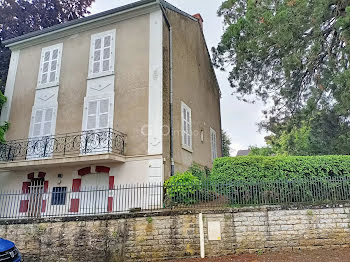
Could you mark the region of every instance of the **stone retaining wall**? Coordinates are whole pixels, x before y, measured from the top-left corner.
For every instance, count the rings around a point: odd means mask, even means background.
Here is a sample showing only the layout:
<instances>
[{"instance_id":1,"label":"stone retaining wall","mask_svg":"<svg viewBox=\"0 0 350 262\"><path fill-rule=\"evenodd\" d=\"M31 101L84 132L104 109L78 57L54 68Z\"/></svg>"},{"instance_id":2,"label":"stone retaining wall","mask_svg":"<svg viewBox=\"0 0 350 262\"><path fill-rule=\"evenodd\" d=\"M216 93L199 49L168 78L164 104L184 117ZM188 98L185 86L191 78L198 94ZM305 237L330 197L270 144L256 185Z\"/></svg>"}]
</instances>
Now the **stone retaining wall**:
<instances>
[{"instance_id":1,"label":"stone retaining wall","mask_svg":"<svg viewBox=\"0 0 350 262\"><path fill-rule=\"evenodd\" d=\"M123 216L113 216L74 218L69 218L50 220L0 222L0 236L15 242L25 257L25 261L155 261L159 260L199 256L200 252L199 231L199 217L198 212L160 212L162 213L134 214ZM282 250L326 248L350 246L350 207L340 205L332 207L317 207L286 209L277 207L252 208L210 211L203 211L205 250L206 256L214 256L246 252L280 251Z\"/></svg>"}]
</instances>

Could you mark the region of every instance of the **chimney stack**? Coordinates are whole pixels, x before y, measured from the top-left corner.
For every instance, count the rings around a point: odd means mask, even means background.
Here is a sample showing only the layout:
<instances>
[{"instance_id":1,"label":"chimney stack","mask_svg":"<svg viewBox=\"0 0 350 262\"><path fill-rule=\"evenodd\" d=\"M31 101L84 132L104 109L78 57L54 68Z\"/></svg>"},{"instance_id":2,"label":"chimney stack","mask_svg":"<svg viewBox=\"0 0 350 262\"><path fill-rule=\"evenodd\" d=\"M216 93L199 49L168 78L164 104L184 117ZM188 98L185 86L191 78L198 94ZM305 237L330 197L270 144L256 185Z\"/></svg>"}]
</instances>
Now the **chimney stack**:
<instances>
[{"instance_id":1,"label":"chimney stack","mask_svg":"<svg viewBox=\"0 0 350 262\"><path fill-rule=\"evenodd\" d=\"M203 30L203 23L204 21L202 17L199 13L195 14L192 16L197 19L200 24L200 25Z\"/></svg>"}]
</instances>

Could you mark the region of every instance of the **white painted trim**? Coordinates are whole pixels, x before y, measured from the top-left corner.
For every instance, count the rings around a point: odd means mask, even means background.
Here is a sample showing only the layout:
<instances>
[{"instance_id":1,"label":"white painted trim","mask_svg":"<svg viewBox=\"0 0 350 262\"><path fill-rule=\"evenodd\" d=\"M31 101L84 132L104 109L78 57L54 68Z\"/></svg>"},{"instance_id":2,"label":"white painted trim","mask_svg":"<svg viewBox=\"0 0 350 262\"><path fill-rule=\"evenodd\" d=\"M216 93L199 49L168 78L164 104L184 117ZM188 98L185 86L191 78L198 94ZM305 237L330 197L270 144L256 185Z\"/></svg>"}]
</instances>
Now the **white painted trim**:
<instances>
[{"instance_id":1,"label":"white painted trim","mask_svg":"<svg viewBox=\"0 0 350 262\"><path fill-rule=\"evenodd\" d=\"M6 124L4 123L9 121L10 114L15 84L16 75L17 71L20 53L20 49L16 51L12 51L11 57L8 74L6 85L5 94L3 94L7 97L7 101L3 106L1 112L0 121L0 125Z\"/></svg>"},{"instance_id":2,"label":"white painted trim","mask_svg":"<svg viewBox=\"0 0 350 262\"><path fill-rule=\"evenodd\" d=\"M90 79L99 78L104 76L113 75L114 73L116 50L116 29L106 31L99 33L91 35L90 46L89 68L88 75L88 79ZM111 49L110 70L104 72L102 71L98 73L93 73L94 53L95 49L94 48L95 39L98 38L107 36L110 35L112 39L111 38L111 43L110 47ZM101 49L101 56L103 56L103 49ZM101 63L101 69L103 65Z\"/></svg>"},{"instance_id":3,"label":"white painted trim","mask_svg":"<svg viewBox=\"0 0 350 262\"><path fill-rule=\"evenodd\" d=\"M54 45L43 48L42 49L40 62L40 66L38 74L37 85L37 89L52 87L57 86L59 85L60 73L61 66L62 60L63 47L63 43L59 43L59 44ZM57 67L56 76L56 81L47 83L45 84L41 84L42 71L44 59L43 60L45 52L50 51L51 53L53 49L58 49ZM49 75L48 73L48 77L49 79Z\"/></svg>"},{"instance_id":4,"label":"white painted trim","mask_svg":"<svg viewBox=\"0 0 350 262\"><path fill-rule=\"evenodd\" d=\"M163 133L162 127L163 123L163 94L162 90L163 84L163 18L161 10L157 10L150 14L149 57L149 84L148 129L148 154L163 154L163 141L162 137Z\"/></svg>"},{"instance_id":5,"label":"white painted trim","mask_svg":"<svg viewBox=\"0 0 350 262\"><path fill-rule=\"evenodd\" d=\"M182 148L192 153L193 151L193 144L192 127L192 115L191 108L188 106L182 101L181 102L181 134ZM184 120L183 111L185 108L188 112L189 110L190 120L190 146L189 146L185 144L183 132L184 132Z\"/></svg>"}]
</instances>

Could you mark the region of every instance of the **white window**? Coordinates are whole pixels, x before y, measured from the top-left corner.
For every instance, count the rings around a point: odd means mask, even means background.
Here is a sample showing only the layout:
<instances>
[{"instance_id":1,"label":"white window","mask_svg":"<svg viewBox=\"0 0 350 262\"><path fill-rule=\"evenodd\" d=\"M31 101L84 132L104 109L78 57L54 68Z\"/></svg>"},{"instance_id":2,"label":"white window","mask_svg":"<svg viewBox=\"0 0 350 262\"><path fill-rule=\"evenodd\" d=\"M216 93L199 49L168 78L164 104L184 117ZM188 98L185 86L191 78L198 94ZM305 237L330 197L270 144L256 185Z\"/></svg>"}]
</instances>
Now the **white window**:
<instances>
[{"instance_id":1,"label":"white window","mask_svg":"<svg viewBox=\"0 0 350 262\"><path fill-rule=\"evenodd\" d=\"M182 102L181 106L181 110L182 132L182 147L187 150L192 151L192 126L191 121L192 119L191 114L191 110L186 104Z\"/></svg>"},{"instance_id":2,"label":"white window","mask_svg":"<svg viewBox=\"0 0 350 262\"><path fill-rule=\"evenodd\" d=\"M111 74L113 74L114 70L115 43L115 30L111 30L113 31L109 31L93 35L92 34L91 41L90 53L89 74L89 78L99 77Z\"/></svg>"},{"instance_id":3,"label":"white window","mask_svg":"<svg viewBox=\"0 0 350 262\"><path fill-rule=\"evenodd\" d=\"M40 66L39 74L38 79L38 88L42 88L59 85L60 70L63 44L58 44L56 45L44 48L42 50Z\"/></svg>"},{"instance_id":4,"label":"white window","mask_svg":"<svg viewBox=\"0 0 350 262\"><path fill-rule=\"evenodd\" d=\"M30 137L33 138L37 138L46 136L50 136L54 134L55 124L55 109L53 108L47 108L43 109L35 108L33 110L31 124L31 132Z\"/></svg>"},{"instance_id":5,"label":"white window","mask_svg":"<svg viewBox=\"0 0 350 262\"><path fill-rule=\"evenodd\" d=\"M113 111L112 104L113 104L110 97L106 97L102 98L96 99L91 98L86 99L85 114L85 126L84 130L87 131L92 130L103 129L112 127L112 123L113 117L112 119Z\"/></svg>"},{"instance_id":6,"label":"white window","mask_svg":"<svg viewBox=\"0 0 350 262\"><path fill-rule=\"evenodd\" d=\"M215 129L214 131L211 127L210 129L210 133L211 145L211 158L213 162L217 157L217 139Z\"/></svg>"}]
</instances>

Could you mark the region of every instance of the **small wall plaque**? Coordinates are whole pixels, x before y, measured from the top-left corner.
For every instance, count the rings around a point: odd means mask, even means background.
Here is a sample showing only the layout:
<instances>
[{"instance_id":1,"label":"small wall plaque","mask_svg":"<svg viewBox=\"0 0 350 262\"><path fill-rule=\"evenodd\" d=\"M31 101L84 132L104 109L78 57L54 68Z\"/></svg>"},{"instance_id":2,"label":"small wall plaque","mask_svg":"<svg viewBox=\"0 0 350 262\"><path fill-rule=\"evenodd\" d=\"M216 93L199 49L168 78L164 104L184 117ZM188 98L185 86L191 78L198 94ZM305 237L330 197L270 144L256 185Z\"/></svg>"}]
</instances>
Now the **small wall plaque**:
<instances>
[{"instance_id":1,"label":"small wall plaque","mask_svg":"<svg viewBox=\"0 0 350 262\"><path fill-rule=\"evenodd\" d=\"M218 221L208 221L208 240L210 241L221 240L221 223Z\"/></svg>"}]
</instances>

